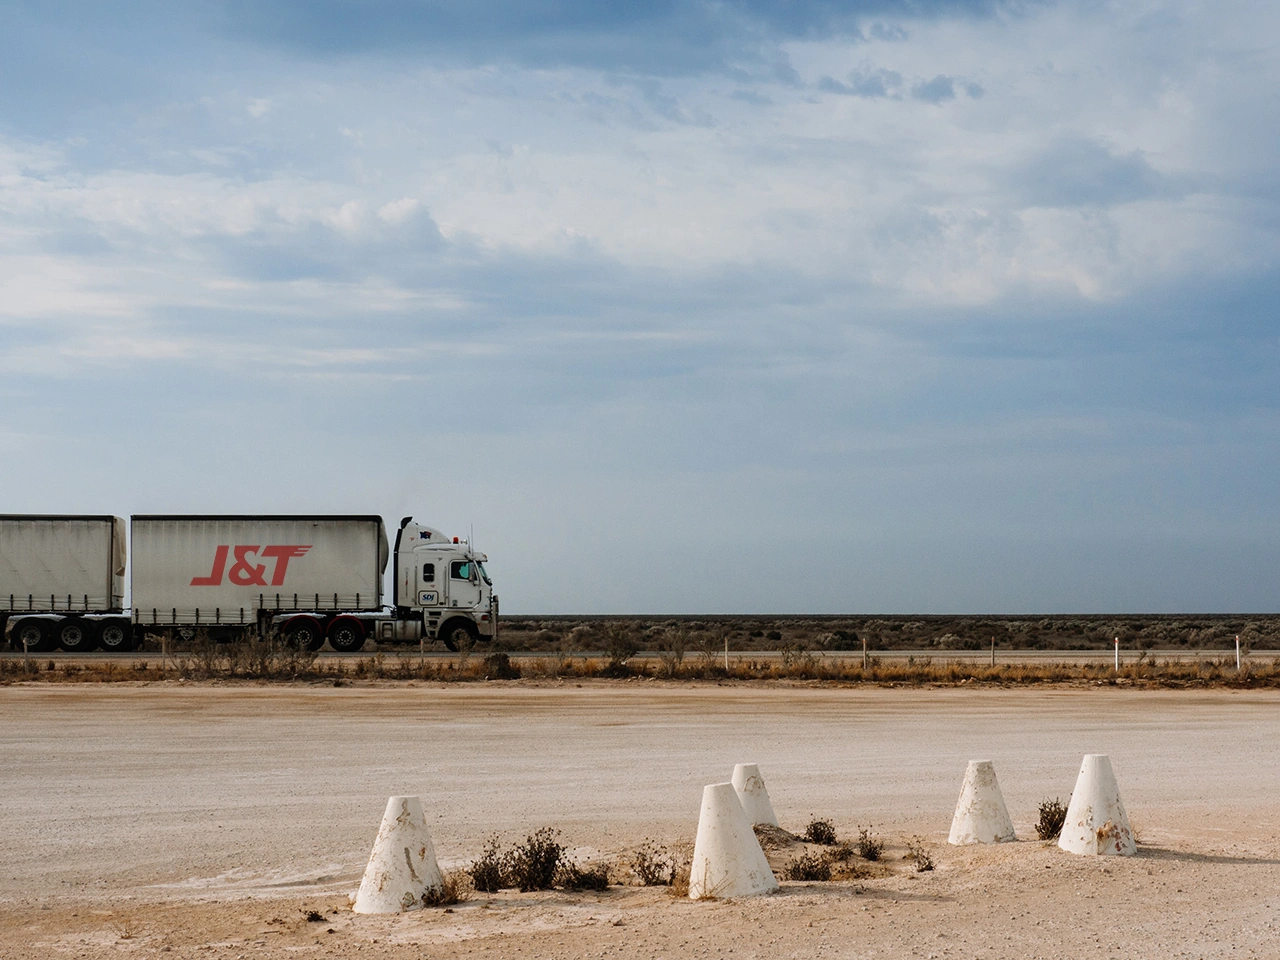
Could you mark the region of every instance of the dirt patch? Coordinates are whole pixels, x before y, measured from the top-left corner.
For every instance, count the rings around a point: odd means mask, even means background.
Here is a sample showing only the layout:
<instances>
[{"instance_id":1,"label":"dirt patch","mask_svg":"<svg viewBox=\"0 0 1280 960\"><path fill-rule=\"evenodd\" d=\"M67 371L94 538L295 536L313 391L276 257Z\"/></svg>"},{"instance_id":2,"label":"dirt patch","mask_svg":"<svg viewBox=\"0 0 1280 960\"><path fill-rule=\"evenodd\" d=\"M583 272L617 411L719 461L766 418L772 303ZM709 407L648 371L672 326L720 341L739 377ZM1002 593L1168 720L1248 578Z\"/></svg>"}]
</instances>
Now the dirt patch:
<instances>
[{"instance_id":1,"label":"dirt patch","mask_svg":"<svg viewBox=\"0 0 1280 960\"><path fill-rule=\"evenodd\" d=\"M530 689L426 685L388 689L174 687L11 687L0 690L0 818L0 957L228 956L512 957L797 956L1084 957L1268 956L1280 921L1280 813L1280 697L1273 693L1142 692L1115 690L820 690L590 684ZM768 841L775 872L794 856L827 848L786 839L816 817L830 818L842 842L871 826L886 845L875 874L825 882L784 881L781 895L752 900L694 903L671 897L665 887L613 886L602 892L499 893L394 918L356 917L348 908L388 794L422 795L442 866L454 869L479 853L492 833L514 843L541 826L556 827L575 860L608 863L616 879L645 840L685 852L694 833L702 785L727 778L735 762L759 762L784 830ZM993 758L1019 837L1033 838L1040 800L1068 795L1084 752L1109 752L1141 846L1135 859L1081 859L1031 839L996 847L950 847L944 842L967 759ZM936 869L918 873L910 850L923 843Z\"/></svg>"}]
</instances>

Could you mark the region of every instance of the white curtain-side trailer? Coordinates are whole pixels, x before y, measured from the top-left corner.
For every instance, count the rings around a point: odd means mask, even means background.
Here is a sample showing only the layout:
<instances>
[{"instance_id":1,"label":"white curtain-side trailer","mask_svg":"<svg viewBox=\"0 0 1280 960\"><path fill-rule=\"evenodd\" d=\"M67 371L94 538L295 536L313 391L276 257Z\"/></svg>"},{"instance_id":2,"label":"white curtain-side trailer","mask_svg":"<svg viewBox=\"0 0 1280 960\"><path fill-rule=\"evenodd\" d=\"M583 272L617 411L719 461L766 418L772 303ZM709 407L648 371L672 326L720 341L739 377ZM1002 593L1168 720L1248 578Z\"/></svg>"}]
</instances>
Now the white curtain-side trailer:
<instances>
[{"instance_id":1,"label":"white curtain-side trailer","mask_svg":"<svg viewBox=\"0 0 1280 960\"><path fill-rule=\"evenodd\" d=\"M68 650L88 650L99 644L108 649L127 649L129 622L123 607L127 553L124 521L121 517L73 515L0 515L0 633L10 633L15 644L33 650L46 650L56 645Z\"/></svg>"}]
</instances>

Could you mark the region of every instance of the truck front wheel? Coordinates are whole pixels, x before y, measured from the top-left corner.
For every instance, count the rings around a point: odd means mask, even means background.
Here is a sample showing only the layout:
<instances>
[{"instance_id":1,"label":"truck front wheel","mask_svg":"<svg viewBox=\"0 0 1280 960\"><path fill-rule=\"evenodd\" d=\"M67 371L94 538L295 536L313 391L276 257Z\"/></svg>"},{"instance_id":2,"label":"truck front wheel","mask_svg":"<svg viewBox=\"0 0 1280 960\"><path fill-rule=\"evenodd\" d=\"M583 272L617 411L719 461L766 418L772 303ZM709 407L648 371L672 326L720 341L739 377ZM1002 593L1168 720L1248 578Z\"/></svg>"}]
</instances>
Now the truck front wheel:
<instances>
[{"instance_id":1,"label":"truck front wheel","mask_svg":"<svg viewBox=\"0 0 1280 960\"><path fill-rule=\"evenodd\" d=\"M440 636L447 648L451 651L470 650L478 639L478 632L475 626L469 621L459 619L450 621L441 629Z\"/></svg>"}]
</instances>

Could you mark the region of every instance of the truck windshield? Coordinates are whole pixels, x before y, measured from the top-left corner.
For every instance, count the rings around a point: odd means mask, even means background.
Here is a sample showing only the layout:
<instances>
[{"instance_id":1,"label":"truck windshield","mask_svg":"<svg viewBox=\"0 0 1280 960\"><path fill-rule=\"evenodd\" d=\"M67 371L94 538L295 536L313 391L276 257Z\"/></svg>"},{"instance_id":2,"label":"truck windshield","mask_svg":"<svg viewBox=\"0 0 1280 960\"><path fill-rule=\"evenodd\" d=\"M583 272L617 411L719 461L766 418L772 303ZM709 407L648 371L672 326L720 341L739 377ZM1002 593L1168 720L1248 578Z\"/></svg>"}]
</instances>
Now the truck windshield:
<instances>
[{"instance_id":1,"label":"truck windshield","mask_svg":"<svg viewBox=\"0 0 1280 960\"><path fill-rule=\"evenodd\" d=\"M487 585L492 585L491 581L488 576L483 563L477 561L476 565L482 578Z\"/></svg>"}]
</instances>

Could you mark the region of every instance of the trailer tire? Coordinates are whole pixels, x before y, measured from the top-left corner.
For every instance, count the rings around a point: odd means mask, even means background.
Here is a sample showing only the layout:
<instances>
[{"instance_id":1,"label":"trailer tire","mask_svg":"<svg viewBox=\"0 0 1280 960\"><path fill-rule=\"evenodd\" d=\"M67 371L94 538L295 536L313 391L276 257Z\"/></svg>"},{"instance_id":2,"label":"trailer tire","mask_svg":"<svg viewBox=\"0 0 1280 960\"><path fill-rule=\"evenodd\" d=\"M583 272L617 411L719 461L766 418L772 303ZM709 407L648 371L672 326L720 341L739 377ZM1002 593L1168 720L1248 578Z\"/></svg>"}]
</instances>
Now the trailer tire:
<instances>
[{"instance_id":1,"label":"trailer tire","mask_svg":"<svg viewBox=\"0 0 1280 960\"><path fill-rule=\"evenodd\" d=\"M286 623L281 631L284 644L292 649L303 650L317 650L323 643L323 635L317 622L312 617L295 617Z\"/></svg>"},{"instance_id":2,"label":"trailer tire","mask_svg":"<svg viewBox=\"0 0 1280 960\"><path fill-rule=\"evenodd\" d=\"M63 620L57 627L58 646L68 652L83 652L92 650L96 645L96 639L92 628L90 624L78 618L73 617Z\"/></svg>"},{"instance_id":3,"label":"trailer tire","mask_svg":"<svg viewBox=\"0 0 1280 960\"><path fill-rule=\"evenodd\" d=\"M99 637L99 646L104 650L110 652L128 652L134 649L131 627L125 621L117 620L109 620L104 622Z\"/></svg>"},{"instance_id":4,"label":"trailer tire","mask_svg":"<svg viewBox=\"0 0 1280 960\"><path fill-rule=\"evenodd\" d=\"M52 647L52 636L44 621L33 618L20 620L12 630L11 635L15 646L20 650L28 650L32 652L44 652Z\"/></svg>"},{"instance_id":5,"label":"trailer tire","mask_svg":"<svg viewBox=\"0 0 1280 960\"><path fill-rule=\"evenodd\" d=\"M328 631L328 640L331 647L337 652L354 652L362 649L366 641L364 626L358 619L351 617L339 617L332 622Z\"/></svg>"},{"instance_id":6,"label":"trailer tire","mask_svg":"<svg viewBox=\"0 0 1280 960\"><path fill-rule=\"evenodd\" d=\"M455 619L447 622L441 630L439 635L446 647L453 652L457 652L463 649L471 650L478 638L478 630L469 620Z\"/></svg>"}]
</instances>

